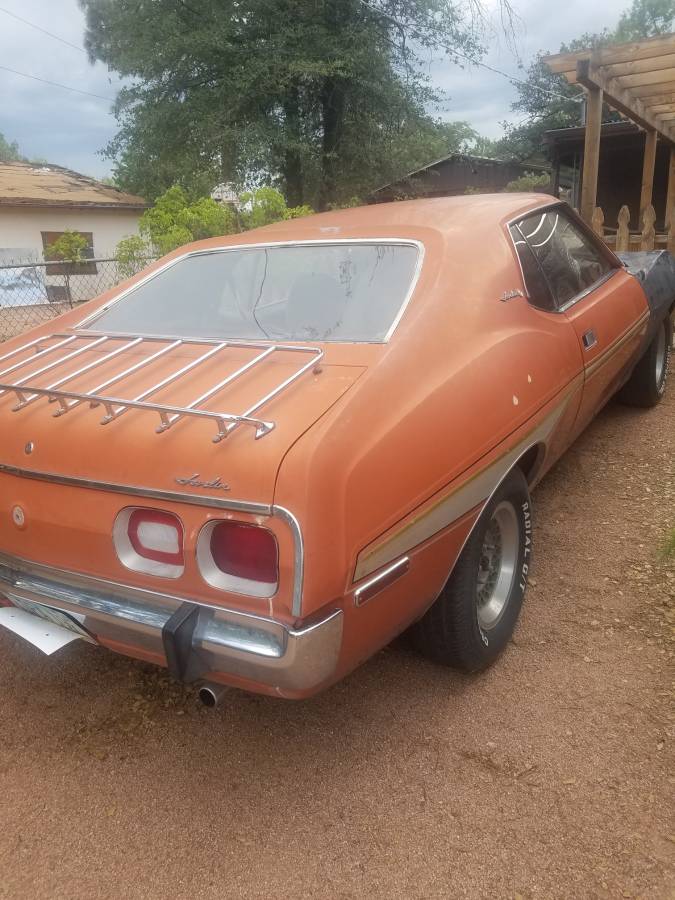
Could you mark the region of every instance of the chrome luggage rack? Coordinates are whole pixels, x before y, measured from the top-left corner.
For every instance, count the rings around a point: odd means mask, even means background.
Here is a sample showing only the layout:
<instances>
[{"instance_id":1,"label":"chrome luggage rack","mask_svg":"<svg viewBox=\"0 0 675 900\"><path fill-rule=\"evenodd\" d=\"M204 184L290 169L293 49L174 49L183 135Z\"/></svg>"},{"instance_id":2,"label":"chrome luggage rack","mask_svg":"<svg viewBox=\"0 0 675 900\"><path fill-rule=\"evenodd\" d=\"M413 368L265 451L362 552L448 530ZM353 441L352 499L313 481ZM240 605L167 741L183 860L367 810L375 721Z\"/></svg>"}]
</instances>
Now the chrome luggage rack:
<instances>
[{"instance_id":1,"label":"chrome luggage rack","mask_svg":"<svg viewBox=\"0 0 675 900\"><path fill-rule=\"evenodd\" d=\"M53 415L58 418L86 401L92 408L103 406L106 412L99 424L109 424L131 409L155 411L161 420L155 431L162 434L185 416L213 420L218 428L212 442L218 443L241 424L254 427L256 440L273 430L276 423L253 416L264 406L320 362L324 350L313 347L250 341L191 338L180 339L171 336L153 335L138 336L114 332L107 333L75 329L38 338L0 357L0 363L11 361L10 365L0 370L0 397L6 392L13 392L19 401L11 410L19 411L42 397L59 405ZM292 353L309 355L310 359L240 414L204 409L202 405L273 354ZM185 406L178 406L152 401L152 395L183 378L207 361L216 359L228 348L241 348L261 351L250 360L213 385ZM176 350L195 347L208 349L132 398L106 393L108 389ZM71 391L64 384L96 369L132 349L153 351L138 362L113 374L89 390ZM59 377L46 386L38 386L32 380L60 367L93 349L105 350L101 357ZM5 381L3 377L39 361L39 367L13 381ZM10 361L29 350L35 350L24 359Z\"/></svg>"}]
</instances>

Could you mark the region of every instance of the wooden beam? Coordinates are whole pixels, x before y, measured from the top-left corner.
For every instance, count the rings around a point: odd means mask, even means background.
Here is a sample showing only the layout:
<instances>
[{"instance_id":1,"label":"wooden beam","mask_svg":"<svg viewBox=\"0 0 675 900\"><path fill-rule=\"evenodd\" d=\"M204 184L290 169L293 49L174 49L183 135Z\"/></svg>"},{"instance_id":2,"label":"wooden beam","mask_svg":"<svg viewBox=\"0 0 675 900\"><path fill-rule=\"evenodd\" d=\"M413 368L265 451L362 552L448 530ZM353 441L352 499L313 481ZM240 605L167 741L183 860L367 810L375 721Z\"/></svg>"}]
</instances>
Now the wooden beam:
<instances>
[{"instance_id":1,"label":"wooden beam","mask_svg":"<svg viewBox=\"0 0 675 900\"><path fill-rule=\"evenodd\" d=\"M655 104L645 102L644 105L653 115L661 115L668 114L675 110L675 100L674 102Z\"/></svg>"},{"instance_id":2,"label":"wooden beam","mask_svg":"<svg viewBox=\"0 0 675 900\"><path fill-rule=\"evenodd\" d=\"M675 80L668 82L660 82L656 84L634 86L629 88L632 94L637 97L642 98L657 96L664 93L671 93L675 91ZM625 86L623 89L626 90Z\"/></svg>"},{"instance_id":3,"label":"wooden beam","mask_svg":"<svg viewBox=\"0 0 675 900\"><path fill-rule=\"evenodd\" d=\"M675 205L675 147L671 147L670 151L669 168L667 193L665 215L665 227L667 231L671 225L675 225L673 221L673 208Z\"/></svg>"},{"instance_id":4,"label":"wooden beam","mask_svg":"<svg viewBox=\"0 0 675 900\"><path fill-rule=\"evenodd\" d=\"M600 64L607 75L611 77L631 75L662 70L671 68L675 68L675 52L655 58L638 60L632 60L628 62L615 63L611 64Z\"/></svg>"},{"instance_id":5,"label":"wooden beam","mask_svg":"<svg viewBox=\"0 0 675 900\"><path fill-rule=\"evenodd\" d=\"M673 134L666 123L661 124L657 116L651 115L645 108L638 98L633 95L633 91L628 91L622 88L618 79L614 78L607 79L600 70L593 68L588 60L580 60L577 67L577 81L588 89L592 87L601 88L605 95L605 101L645 130L658 130L668 142L673 143Z\"/></svg>"},{"instance_id":6,"label":"wooden beam","mask_svg":"<svg viewBox=\"0 0 675 900\"><path fill-rule=\"evenodd\" d=\"M672 112L659 114L659 119L663 122L668 122L675 119L675 111ZM675 107L671 107L671 109L675 109Z\"/></svg>"},{"instance_id":7,"label":"wooden beam","mask_svg":"<svg viewBox=\"0 0 675 900\"><path fill-rule=\"evenodd\" d=\"M643 104L647 107L651 108L653 105L666 104L671 107L675 102L675 92L670 92L657 95L647 98L643 98Z\"/></svg>"},{"instance_id":8,"label":"wooden beam","mask_svg":"<svg viewBox=\"0 0 675 900\"><path fill-rule=\"evenodd\" d=\"M601 67L604 74L608 75L608 77L617 77L624 88L629 89L646 85L652 86L657 84L670 83L675 82L675 70L671 66L667 69L622 76L610 76L603 67Z\"/></svg>"},{"instance_id":9,"label":"wooden beam","mask_svg":"<svg viewBox=\"0 0 675 900\"><path fill-rule=\"evenodd\" d=\"M661 36L651 39L618 45L612 48L606 48L599 50L590 49L574 53L556 54L542 58L551 71L558 73L575 72L577 62L583 59L593 60L594 64L598 66L622 63L651 58L656 58L662 55L675 53L675 35Z\"/></svg>"},{"instance_id":10,"label":"wooden beam","mask_svg":"<svg viewBox=\"0 0 675 900\"><path fill-rule=\"evenodd\" d=\"M640 221L642 222L643 217L646 210L652 203L654 174L657 142L657 132L652 130L646 132L643 162L643 167L640 204Z\"/></svg>"},{"instance_id":11,"label":"wooden beam","mask_svg":"<svg viewBox=\"0 0 675 900\"><path fill-rule=\"evenodd\" d=\"M602 118L603 94L602 89L592 83L587 89L587 106L585 136L582 187L580 210L582 218L590 225L592 220L596 204L599 163L600 141Z\"/></svg>"}]
</instances>

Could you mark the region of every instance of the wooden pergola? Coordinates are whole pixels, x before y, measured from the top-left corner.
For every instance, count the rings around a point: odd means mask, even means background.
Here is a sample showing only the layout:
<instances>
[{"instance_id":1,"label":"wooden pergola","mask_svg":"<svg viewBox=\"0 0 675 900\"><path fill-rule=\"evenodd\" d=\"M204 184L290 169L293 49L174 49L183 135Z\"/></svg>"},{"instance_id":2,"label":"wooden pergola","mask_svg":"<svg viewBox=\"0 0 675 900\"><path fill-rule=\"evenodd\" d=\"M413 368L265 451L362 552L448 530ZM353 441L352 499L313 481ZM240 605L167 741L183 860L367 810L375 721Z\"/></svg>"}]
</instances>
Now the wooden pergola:
<instances>
[{"instance_id":1,"label":"wooden pergola","mask_svg":"<svg viewBox=\"0 0 675 900\"><path fill-rule=\"evenodd\" d=\"M652 204L654 174L657 140L665 141L670 147L670 161L665 226L669 230L668 245L673 245L675 190L675 33L642 41L615 45L611 47L550 56L543 58L551 71L564 75L569 83L582 86L586 94L586 125L580 207L581 216L598 230L602 230L602 213L596 206L603 102L613 108L645 130L645 140L639 218L647 242L654 246L654 226L655 216ZM629 249L618 245L631 241L627 234L630 211L625 207L626 212L619 216L619 233L616 238L617 249Z\"/></svg>"}]
</instances>

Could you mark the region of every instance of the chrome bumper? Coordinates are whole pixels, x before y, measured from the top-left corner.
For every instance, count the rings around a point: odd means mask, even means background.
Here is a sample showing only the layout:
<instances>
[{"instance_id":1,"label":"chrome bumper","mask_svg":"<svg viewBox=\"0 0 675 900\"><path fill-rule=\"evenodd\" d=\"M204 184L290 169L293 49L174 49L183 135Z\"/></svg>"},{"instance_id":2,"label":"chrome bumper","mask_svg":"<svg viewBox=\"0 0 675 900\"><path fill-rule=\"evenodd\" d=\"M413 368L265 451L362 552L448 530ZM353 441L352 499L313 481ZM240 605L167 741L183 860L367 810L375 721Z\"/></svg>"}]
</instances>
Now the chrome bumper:
<instances>
[{"instance_id":1,"label":"chrome bumper","mask_svg":"<svg viewBox=\"0 0 675 900\"><path fill-rule=\"evenodd\" d=\"M282 692L301 692L313 689L329 679L336 666L342 641L343 615L341 610L334 610L319 621L301 629L294 629L270 619L194 602L189 599L131 587L40 565L0 553L0 596L39 603L84 618L83 625L94 637L163 656L173 674L186 681L222 674L250 680Z\"/></svg>"}]
</instances>

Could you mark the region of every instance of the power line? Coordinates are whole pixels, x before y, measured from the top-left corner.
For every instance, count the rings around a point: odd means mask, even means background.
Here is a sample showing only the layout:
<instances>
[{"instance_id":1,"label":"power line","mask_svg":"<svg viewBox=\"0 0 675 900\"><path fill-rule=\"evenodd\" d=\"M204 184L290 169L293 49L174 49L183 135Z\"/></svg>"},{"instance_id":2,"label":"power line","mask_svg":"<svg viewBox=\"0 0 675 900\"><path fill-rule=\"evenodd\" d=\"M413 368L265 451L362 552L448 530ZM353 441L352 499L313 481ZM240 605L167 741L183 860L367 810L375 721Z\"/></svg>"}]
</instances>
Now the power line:
<instances>
[{"instance_id":1,"label":"power line","mask_svg":"<svg viewBox=\"0 0 675 900\"><path fill-rule=\"evenodd\" d=\"M0 69L22 77L28 78L42 83L61 88L68 91L74 92L112 103L115 99L72 87L33 75L17 71L1 64Z\"/></svg>"},{"instance_id":2,"label":"power line","mask_svg":"<svg viewBox=\"0 0 675 900\"><path fill-rule=\"evenodd\" d=\"M439 49L465 61L471 65L483 68L505 78L513 84L521 84L531 89L558 99L573 102L584 103L584 96L567 96L561 93L542 88L487 64L473 59L465 55L453 48L449 48L440 41L430 39L429 43ZM374 7L366 0L360 0L361 4L371 12L392 22L399 30L405 41L405 31L406 25L387 13Z\"/></svg>"},{"instance_id":3,"label":"power line","mask_svg":"<svg viewBox=\"0 0 675 900\"><path fill-rule=\"evenodd\" d=\"M43 33L65 45L86 54L86 52L82 47L78 46L30 21L1 6L0 11L17 20Z\"/></svg>"}]
</instances>

